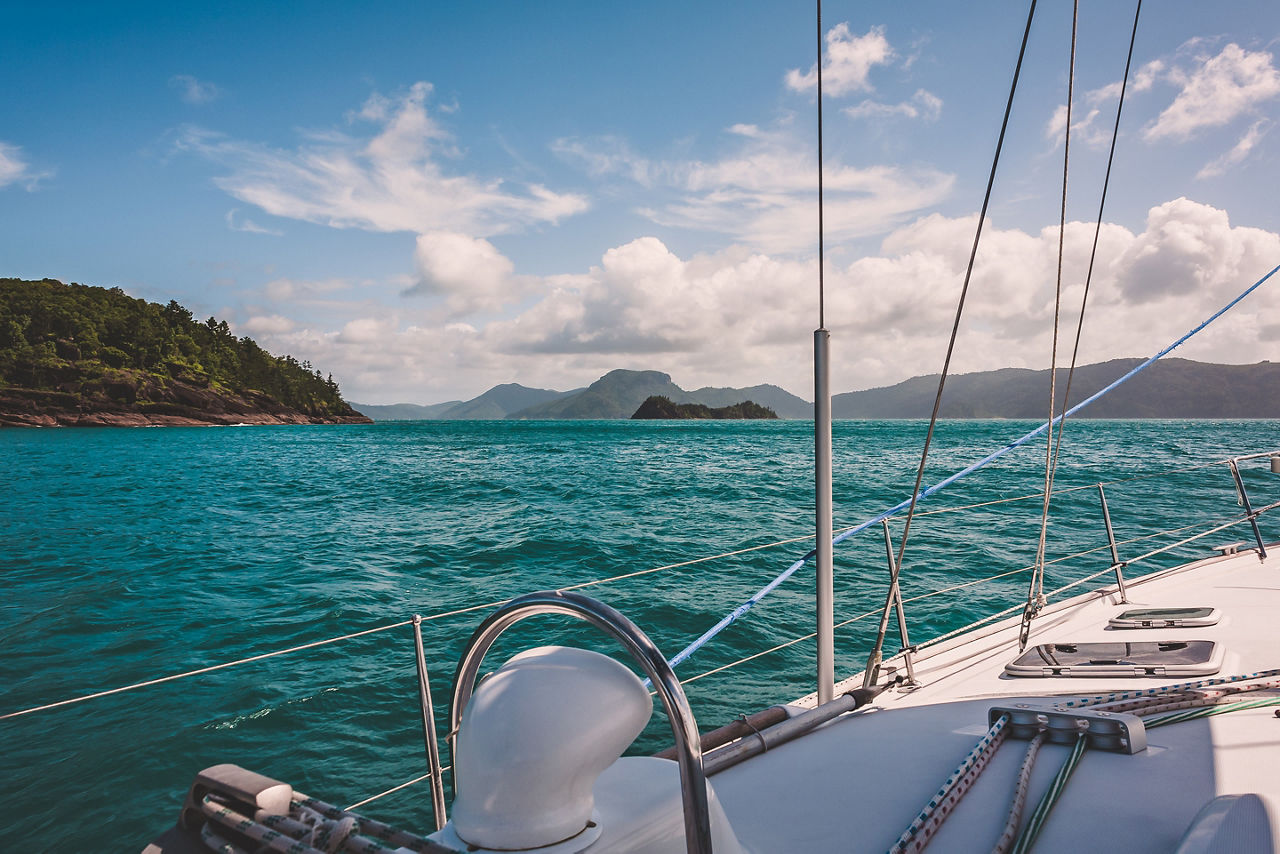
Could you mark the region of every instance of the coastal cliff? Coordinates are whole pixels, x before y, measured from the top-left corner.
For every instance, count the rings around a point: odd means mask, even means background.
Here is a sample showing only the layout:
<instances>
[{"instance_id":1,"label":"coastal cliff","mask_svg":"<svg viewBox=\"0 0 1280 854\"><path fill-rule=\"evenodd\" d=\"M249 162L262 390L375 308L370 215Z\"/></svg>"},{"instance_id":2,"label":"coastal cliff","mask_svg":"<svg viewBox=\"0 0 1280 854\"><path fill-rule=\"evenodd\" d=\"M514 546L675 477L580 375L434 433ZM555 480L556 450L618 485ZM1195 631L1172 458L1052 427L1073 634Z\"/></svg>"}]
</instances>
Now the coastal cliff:
<instances>
[{"instance_id":1,"label":"coastal cliff","mask_svg":"<svg viewBox=\"0 0 1280 854\"><path fill-rule=\"evenodd\" d=\"M196 321L189 310L172 301L166 306L131 298L118 288L107 289L49 280L0 279L0 426L182 426L187 425L369 423L368 419L343 400L337 385L307 363L269 354L249 338L233 336L225 320Z\"/></svg>"}]
</instances>

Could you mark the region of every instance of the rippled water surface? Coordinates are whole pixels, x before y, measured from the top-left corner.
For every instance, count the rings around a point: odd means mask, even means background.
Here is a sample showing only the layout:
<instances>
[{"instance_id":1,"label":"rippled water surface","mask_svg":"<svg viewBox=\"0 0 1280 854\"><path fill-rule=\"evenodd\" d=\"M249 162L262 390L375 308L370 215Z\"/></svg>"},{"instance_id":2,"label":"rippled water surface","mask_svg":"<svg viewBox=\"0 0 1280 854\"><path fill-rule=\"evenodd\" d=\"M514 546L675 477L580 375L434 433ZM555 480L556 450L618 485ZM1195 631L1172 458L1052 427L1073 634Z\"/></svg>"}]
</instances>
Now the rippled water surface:
<instances>
[{"instance_id":1,"label":"rippled water surface","mask_svg":"<svg viewBox=\"0 0 1280 854\"><path fill-rule=\"evenodd\" d=\"M362 426L0 431L0 566L7 593L0 602L0 714L422 616L440 726L457 655L486 610L430 619L467 606L810 535L812 424L799 422L408 422ZM2 845L9 850L131 851L171 824L194 773L210 764L236 762L343 806L421 774L424 765L411 634L403 627L351 640L0 722L0 795L7 806ZM1225 456L1280 447L1280 423L1174 422L1079 422L1069 425L1056 485L1060 489L1120 480L1106 489L1119 539L1127 540L1239 512L1226 467L1191 468ZM1041 488L1044 445L1038 441L939 494L920 509L986 504L963 513L924 514L914 522L902 578L909 599L964 581L1020 570L1035 556L1040 500L987 503L1032 494ZM670 657L811 547L812 539L585 588L635 620ZM835 425L837 525L858 522L909 494L925 426L919 422L842 422ZM811 639L686 684L702 729L812 690ZM808 567L680 668L685 680L812 631L812 569ZM1027 574L1015 575L906 605L913 640L924 640L1019 601ZM837 621L848 620L882 605L887 570L878 526L837 549ZM925 480L932 483L1034 427L1018 421L943 423ZM1095 488L1055 497L1047 544L1050 560L1106 543ZM567 640L609 648L581 624L546 616L509 632L491 654L487 670L526 644ZM419 785L363 808L375 817L425 831L430 823L429 796ZM876 620L862 619L837 630L838 671L860 670ZM1047 588L1108 568L1109 555L1098 553L1050 567ZM1275 500L1280 488L1262 462L1245 468L1254 502ZM664 745L665 719L659 713L634 751L650 752ZM1207 553L1199 542L1143 566L1146 570ZM1126 558L1178 537L1122 544Z\"/></svg>"}]
</instances>

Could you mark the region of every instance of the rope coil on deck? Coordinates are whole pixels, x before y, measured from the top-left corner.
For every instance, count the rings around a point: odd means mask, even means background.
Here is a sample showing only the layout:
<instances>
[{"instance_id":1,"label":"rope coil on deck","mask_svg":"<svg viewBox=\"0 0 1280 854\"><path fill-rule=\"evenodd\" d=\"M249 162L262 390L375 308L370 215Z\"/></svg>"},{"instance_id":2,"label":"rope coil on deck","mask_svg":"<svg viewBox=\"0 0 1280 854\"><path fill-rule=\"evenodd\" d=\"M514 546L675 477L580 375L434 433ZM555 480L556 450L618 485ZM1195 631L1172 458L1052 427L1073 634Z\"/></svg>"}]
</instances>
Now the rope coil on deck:
<instances>
[{"instance_id":1,"label":"rope coil on deck","mask_svg":"<svg viewBox=\"0 0 1280 854\"><path fill-rule=\"evenodd\" d=\"M365 854L406 849L423 854L442 854L449 850L429 840L295 792L288 815L268 815L256 820L237 811L211 794L206 794L201 800L200 811L206 819L200 833L202 839L212 850L229 854L249 854L249 850L227 838L226 831L257 843L252 851L268 850L285 854Z\"/></svg>"}]
</instances>

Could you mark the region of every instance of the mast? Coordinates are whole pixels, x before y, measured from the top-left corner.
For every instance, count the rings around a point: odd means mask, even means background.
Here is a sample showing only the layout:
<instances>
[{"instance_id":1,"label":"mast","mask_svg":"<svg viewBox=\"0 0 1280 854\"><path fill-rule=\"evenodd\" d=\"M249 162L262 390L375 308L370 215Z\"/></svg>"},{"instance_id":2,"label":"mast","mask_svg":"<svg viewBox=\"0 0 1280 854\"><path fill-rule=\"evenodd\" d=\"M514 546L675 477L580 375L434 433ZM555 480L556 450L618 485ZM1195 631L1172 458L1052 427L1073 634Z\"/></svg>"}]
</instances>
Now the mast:
<instances>
[{"instance_id":1,"label":"mast","mask_svg":"<svg viewBox=\"0 0 1280 854\"><path fill-rule=\"evenodd\" d=\"M823 229L823 186L822 89L821 84L822 36L821 0L817 0L817 107L818 129L818 245L819 327L814 333L815 400L814 407L815 442L816 605L817 659L817 697L819 705L832 701L834 686L832 496L832 443L829 346L830 335L825 326Z\"/></svg>"}]
</instances>

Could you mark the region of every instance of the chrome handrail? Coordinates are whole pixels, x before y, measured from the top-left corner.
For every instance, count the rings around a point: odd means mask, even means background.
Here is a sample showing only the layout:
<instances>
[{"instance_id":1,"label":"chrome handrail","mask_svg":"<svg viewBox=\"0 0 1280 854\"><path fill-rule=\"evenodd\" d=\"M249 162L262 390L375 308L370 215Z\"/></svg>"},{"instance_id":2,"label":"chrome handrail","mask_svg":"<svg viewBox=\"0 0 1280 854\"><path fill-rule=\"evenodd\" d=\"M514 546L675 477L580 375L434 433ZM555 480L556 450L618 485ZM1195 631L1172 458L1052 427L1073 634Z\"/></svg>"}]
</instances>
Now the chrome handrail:
<instances>
[{"instance_id":1,"label":"chrome handrail","mask_svg":"<svg viewBox=\"0 0 1280 854\"><path fill-rule=\"evenodd\" d=\"M712 851L707 789L698 728L682 686L660 651L637 625L614 608L585 595L569 592L541 591L516 598L496 610L476 629L460 657L454 680L448 741L454 768L454 792L458 790L456 735L466 706L472 695L484 656L499 636L517 622L538 614L561 614L585 620L618 640L642 668L657 690L672 727L679 767L686 845L689 854L708 854Z\"/></svg>"}]
</instances>

